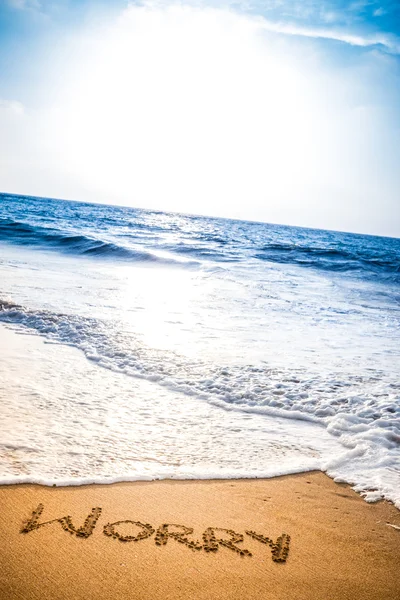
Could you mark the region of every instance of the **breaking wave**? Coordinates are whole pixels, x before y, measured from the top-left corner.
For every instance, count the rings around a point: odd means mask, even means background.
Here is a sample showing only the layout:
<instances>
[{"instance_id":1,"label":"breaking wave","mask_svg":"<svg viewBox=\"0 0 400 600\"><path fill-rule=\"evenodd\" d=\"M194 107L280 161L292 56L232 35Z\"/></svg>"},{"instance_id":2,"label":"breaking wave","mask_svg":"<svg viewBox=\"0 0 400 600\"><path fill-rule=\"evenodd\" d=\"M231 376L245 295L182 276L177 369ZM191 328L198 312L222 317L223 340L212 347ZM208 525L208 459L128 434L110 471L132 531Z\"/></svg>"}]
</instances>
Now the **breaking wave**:
<instances>
[{"instance_id":1,"label":"breaking wave","mask_svg":"<svg viewBox=\"0 0 400 600\"><path fill-rule=\"evenodd\" d=\"M328 427L336 434L349 433L353 425L357 425L356 432L365 429L367 424L376 423L395 445L400 444L400 407L398 400L400 385L386 380L381 372L375 371L363 376L339 375L334 373L318 374L302 369L248 365L233 365L227 366L201 360L195 360L178 354L149 347L132 332L128 334L118 327L111 327L100 319L57 313L46 310L36 311L0 298L0 322L15 324L32 329L52 340L74 346L83 351L87 358L106 368L150 381L187 395L194 396L226 409L312 421Z\"/></svg>"},{"instance_id":2,"label":"breaking wave","mask_svg":"<svg viewBox=\"0 0 400 600\"><path fill-rule=\"evenodd\" d=\"M293 263L302 266L314 267L319 269L335 271L352 271L356 270L360 271L364 270L391 275L396 274L400 274L400 265L399 256L383 253L367 253L360 248L356 248L352 251L327 247L316 247L302 246L295 244L280 244L272 243L264 246L255 254L256 258L273 262L284 263Z\"/></svg>"},{"instance_id":3,"label":"breaking wave","mask_svg":"<svg viewBox=\"0 0 400 600\"><path fill-rule=\"evenodd\" d=\"M182 264L183 262L168 257L160 256L152 252L125 247L114 243L85 235L66 232L54 228L37 226L9 219L0 219L0 240L28 246L37 246L45 248L52 248L70 254L118 259L139 262L167 264L167 265ZM199 264L194 261L184 262L185 266Z\"/></svg>"}]
</instances>

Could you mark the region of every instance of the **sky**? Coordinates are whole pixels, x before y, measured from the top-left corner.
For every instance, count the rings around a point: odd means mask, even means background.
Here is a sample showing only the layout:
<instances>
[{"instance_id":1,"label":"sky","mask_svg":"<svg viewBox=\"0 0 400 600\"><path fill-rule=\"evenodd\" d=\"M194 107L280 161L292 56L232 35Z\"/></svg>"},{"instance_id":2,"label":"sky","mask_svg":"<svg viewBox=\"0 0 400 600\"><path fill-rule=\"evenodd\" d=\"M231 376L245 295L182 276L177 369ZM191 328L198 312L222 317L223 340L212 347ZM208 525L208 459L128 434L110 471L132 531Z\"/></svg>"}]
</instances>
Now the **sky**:
<instances>
[{"instance_id":1,"label":"sky","mask_svg":"<svg viewBox=\"0 0 400 600\"><path fill-rule=\"evenodd\" d=\"M253 220L400 237L400 2L388 0L333 1L299 0L196 0L137 2L77 0L0 0L0 191Z\"/></svg>"}]
</instances>

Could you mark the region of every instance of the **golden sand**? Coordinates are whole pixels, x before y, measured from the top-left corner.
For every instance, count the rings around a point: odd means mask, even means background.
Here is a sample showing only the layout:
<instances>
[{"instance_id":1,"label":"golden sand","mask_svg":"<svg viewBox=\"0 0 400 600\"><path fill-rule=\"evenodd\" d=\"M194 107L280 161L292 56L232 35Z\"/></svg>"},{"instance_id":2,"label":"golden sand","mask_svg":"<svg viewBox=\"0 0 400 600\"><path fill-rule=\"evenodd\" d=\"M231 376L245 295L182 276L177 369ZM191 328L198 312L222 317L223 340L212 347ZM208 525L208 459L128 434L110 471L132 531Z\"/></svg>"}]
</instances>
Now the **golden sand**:
<instances>
[{"instance_id":1,"label":"golden sand","mask_svg":"<svg viewBox=\"0 0 400 600\"><path fill-rule=\"evenodd\" d=\"M390 503L367 504L347 486L337 484L321 473L315 472L264 480L193 481L169 481L141 482L62 488L22 485L0 487L0 598L8 600L21 599L75 600L132 599L271 599L312 600L355 599L400 600L400 529L400 512Z\"/></svg>"}]
</instances>

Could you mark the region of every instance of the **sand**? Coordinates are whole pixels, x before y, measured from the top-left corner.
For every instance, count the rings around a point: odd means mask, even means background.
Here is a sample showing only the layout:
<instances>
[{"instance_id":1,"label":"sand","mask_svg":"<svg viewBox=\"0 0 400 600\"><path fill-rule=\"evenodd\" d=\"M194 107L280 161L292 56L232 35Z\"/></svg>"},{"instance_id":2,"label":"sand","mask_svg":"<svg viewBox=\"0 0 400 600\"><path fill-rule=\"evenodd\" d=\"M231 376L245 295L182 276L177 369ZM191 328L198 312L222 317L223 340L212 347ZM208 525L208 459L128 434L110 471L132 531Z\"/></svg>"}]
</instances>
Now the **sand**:
<instances>
[{"instance_id":1,"label":"sand","mask_svg":"<svg viewBox=\"0 0 400 600\"><path fill-rule=\"evenodd\" d=\"M62 488L22 485L0 486L0 598L9 600L52 599L178 599L182 598L211 599L348 599L400 600L400 530L387 524L400 527L400 512L390 503L368 504L347 486L337 484L321 473L315 472L263 480L191 481L167 481L141 482ZM61 520L42 526L36 525L53 519Z\"/></svg>"}]
</instances>

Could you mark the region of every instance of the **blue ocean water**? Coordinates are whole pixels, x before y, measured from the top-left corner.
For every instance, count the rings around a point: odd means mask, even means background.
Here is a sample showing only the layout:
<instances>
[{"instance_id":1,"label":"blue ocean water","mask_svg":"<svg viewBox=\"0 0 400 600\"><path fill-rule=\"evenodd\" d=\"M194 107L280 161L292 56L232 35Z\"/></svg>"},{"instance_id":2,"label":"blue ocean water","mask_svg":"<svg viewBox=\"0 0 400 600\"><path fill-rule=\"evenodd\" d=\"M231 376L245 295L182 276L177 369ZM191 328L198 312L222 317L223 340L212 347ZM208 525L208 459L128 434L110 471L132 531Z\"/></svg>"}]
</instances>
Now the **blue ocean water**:
<instances>
[{"instance_id":1,"label":"blue ocean water","mask_svg":"<svg viewBox=\"0 0 400 600\"><path fill-rule=\"evenodd\" d=\"M171 262L182 263L182 258L191 259L194 265L205 259L217 263L231 262L240 263L255 259L261 261L295 265L321 270L351 274L360 279L371 279L380 280L384 283L400 283L400 243L399 239L233 220L221 219L120 207L0 194L0 234L2 240L11 243L52 249L71 254L109 257L113 260ZM160 249L171 254L167 259L159 254Z\"/></svg>"},{"instance_id":2,"label":"blue ocean water","mask_svg":"<svg viewBox=\"0 0 400 600\"><path fill-rule=\"evenodd\" d=\"M33 333L53 344L52 364L57 363L58 344L79 349L91 365L91 392L97 407L112 404L117 414L122 413L114 443L100 449L99 437L107 437L107 426L92 406L83 408L76 421L103 433L76 452L77 460L63 454L66 446L79 444L72 431L64 429L51 462L42 420L33 435L23 429L24 445L41 458L34 462L22 453L23 471L17 472L5 453L18 444L10 428L21 405L11 407L5 418L7 442L1 464L3 481L28 480L51 482L128 479L167 476L267 476L276 473L277 460L283 465L279 473L321 468L333 476L349 482L371 500L384 496L400 503L400 384L398 373L400 346L400 239L379 237L94 204L0 194L0 321L21 332ZM138 442L133 451L130 430L124 428L127 416L135 419ZM62 420L58 408L40 407L47 419ZM171 431L164 407L171 413L179 407L180 415ZM104 398L104 388L118 386L113 398ZM204 419L216 424L204 436ZM141 406L129 399L132 385ZM105 454L100 467L93 458ZM151 430L151 445L144 432ZM164 400L155 406L155 396Z\"/></svg>"}]
</instances>

